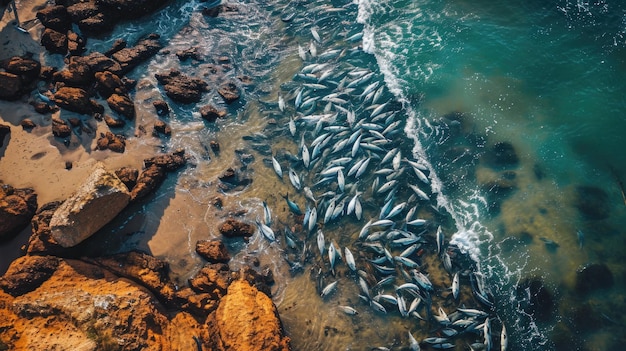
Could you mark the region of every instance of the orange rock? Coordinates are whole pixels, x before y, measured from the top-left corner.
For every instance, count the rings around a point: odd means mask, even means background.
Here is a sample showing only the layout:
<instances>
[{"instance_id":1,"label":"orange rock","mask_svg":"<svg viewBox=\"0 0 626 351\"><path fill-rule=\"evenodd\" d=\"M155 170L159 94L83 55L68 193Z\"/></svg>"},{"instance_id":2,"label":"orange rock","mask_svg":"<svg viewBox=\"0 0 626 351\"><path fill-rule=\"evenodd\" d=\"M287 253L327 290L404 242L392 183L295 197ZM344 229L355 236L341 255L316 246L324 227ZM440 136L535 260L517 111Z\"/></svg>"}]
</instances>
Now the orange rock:
<instances>
[{"instance_id":1,"label":"orange rock","mask_svg":"<svg viewBox=\"0 0 626 351\"><path fill-rule=\"evenodd\" d=\"M216 311L211 314L206 323L209 332L204 335L211 350L229 350L246 351L260 350L267 351L290 350L290 339L284 335L276 308L269 297L252 286L246 280L237 280L230 285L227 295L223 297Z\"/></svg>"}]
</instances>

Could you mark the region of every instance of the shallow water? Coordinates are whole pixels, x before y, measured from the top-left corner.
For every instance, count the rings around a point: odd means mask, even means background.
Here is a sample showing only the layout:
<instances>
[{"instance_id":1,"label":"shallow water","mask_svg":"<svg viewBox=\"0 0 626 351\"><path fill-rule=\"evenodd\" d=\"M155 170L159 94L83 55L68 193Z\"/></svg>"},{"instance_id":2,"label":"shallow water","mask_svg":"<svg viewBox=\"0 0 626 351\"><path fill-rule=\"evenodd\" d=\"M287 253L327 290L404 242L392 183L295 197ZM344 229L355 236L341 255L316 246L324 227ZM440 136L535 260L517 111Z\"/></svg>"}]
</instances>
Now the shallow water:
<instances>
[{"instance_id":1,"label":"shallow water","mask_svg":"<svg viewBox=\"0 0 626 351\"><path fill-rule=\"evenodd\" d=\"M192 158L190 167L169 178L148 203L132 206L99 233L85 249L94 254L141 249L170 261L173 276L181 285L204 264L194 251L196 240L220 237L216 224L232 214L252 223L263 218L262 200L271 208L277 241L271 243L258 232L249 241L227 240L235 268L253 255L274 272L273 297L295 350L361 350L379 346L408 350L408 331L418 339L441 335L443 329L432 317L440 306L449 314L461 306L486 310L471 294L469 272L483 273L497 307L490 312L494 349L498 349L502 322L507 326L510 350L588 349L612 350L623 341L624 234L625 205L618 182L626 170L621 153L626 122L618 116L626 109L624 74L624 10L617 1L588 4L580 2L404 1L314 2L261 1L233 2L237 9L212 18L201 15L202 2L179 1L142 21L120 25L112 35L88 42L91 50L105 51L116 38L123 37L131 43L149 32L159 32L168 50L131 73L139 82L134 96L138 107L137 122L126 129L130 142L165 151L183 147ZM405 160L400 163L395 205L407 201L407 207L394 219L399 230L409 208L416 207L414 218L428 219L420 253L411 254L435 287L430 308L423 302L417 310L427 321L401 316L396 306L384 303L389 313L379 313L359 296L358 274L365 276L370 289L382 276L367 260L382 256L371 252L357 236L368 220L377 221L387 194L372 189L372 182L389 180L373 173L391 164L380 164L385 152L397 147L405 158L422 162L431 185L421 184ZM237 82L243 99L228 107L213 88L196 106L169 102L172 109L166 121L172 128L172 138L160 142L132 136L141 124L147 126L155 119L152 101L165 96L153 75L171 68L220 84L226 78ZM314 139L331 126L346 127L351 133L359 127L359 120L370 122L376 105L387 102L382 111L397 111L386 121L377 121L383 128L396 121L400 122L380 152L359 149L352 154L352 144L333 154L330 150L348 136L336 131L325 152L307 169L299 160L302 139L312 153ZM585 295L575 293L576 269L587 263L604 263L613 273L614 287ZM287 194L303 209L314 204L292 186L286 172L292 166L317 199L318 224L312 232L302 226L302 217L292 214L281 195ZM338 179L314 186L334 158L372 159L361 177L346 176L345 190L339 190ZM556 302L544 318L527 313L529 297L515 287L529 278L540 278ZM363 220L349 214L323 224L328 201L322 194L332 190L345 205L358 191L363 208ZM576 206L580 186L598 187L608 215L601 219L586 218ZM363 273L353 273L339 257L333 275L327 251L331 241L342 251L348 246ZM501 167L490 164L491 150L500 141L511 144L519 161ZM217 177L229 166L252 183L224 192ZM228 111L228 117L212 125L202 121L197 108L210 102ZM435 231L441 225L454 267L447 272L437 251ZM483 343L482 330L449 338L455 350L467 350L470 343ZM325 62L316 78L328 71L329 77L316 83L296 76L305 66ZM332 92L344 92L361 72L374 72L369 80L330 103L321 99ZM179 62L174 53L197 46L204 61ZM580 306L589 306L600 327L580 326ZM294 106L299 90L308 98L320 98L309 111ZM460 302L451 297L452 275L460 271ZM305 122L306 116L338 113L319 126ZM417 185L430 196L430 201L417 200L408 184ZM281 163L284 174L280 180L269 161L273 154ZM324 231L326 251L321 256L316 239L316 230ZM391 262L398 286L405 282L400 264ZM362 91L378 80L379 101ZM321 288L337 280L336 291L321 299ZM396 257L403 250L384 238L381 242ZM353 317L340 311L338 305L352 305L359 313ZM376 291L411 298L390 286ZM286 228L294 232L295 249L287 245ZM288 125L292 116L297 122L297 136L291 136ZM362 128L363 140L376 140L375 133ZM356 113L357 122L350 123L343 107ZM217 154L208 147L211 140L219 142L221 151ZM229 68L217 64L219 56L228 56ZM251 85L236 81L242 74L252 78ZM578 229L586 234L582 248L576 236ZM284 112L279 109L279 96L286 101ZM217 196L223 199L222 207L212 205ZM305 88L309 83L323 84L327 87ZM221 74L208 73L215 67Z\"/></svg>"}]
</instances>

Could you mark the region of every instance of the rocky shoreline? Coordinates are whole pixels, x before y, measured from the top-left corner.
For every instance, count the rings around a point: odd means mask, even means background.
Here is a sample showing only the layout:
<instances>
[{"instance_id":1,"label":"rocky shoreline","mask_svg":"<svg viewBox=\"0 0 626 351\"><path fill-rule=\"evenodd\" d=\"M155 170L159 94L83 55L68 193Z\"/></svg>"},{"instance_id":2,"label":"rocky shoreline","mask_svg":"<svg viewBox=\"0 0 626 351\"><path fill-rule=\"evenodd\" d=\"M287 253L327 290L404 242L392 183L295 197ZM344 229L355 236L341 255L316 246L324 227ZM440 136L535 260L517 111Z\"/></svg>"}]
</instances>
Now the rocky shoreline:
<instances>
[{"instance_id":1,"label":"rocky shoreline","mask_svg":"<svg viewBox=\"0 0 626 351\"><path fill-rule=\"evenodd\" d=\"M235 271L228 266L230 257L220 240L198 241L195 251L206 260L205 266L182 287L170 279L168 263L144 252L132 251L111 256L85 257L81 252L81 244L115 217L130 204L151 201L149 196L171 172L184 168L189 158L182 149L167 154L156 154L143 160L143 170L128 166L115 168L98 163L84 170L71 195L66 198L40 204L35 189L15 187L1 182L9 170L5 168L0 175L0 240L6 243L30 227L32 234L22 249L24 255L14 260L0 280L0 350L60 349L75 350L290 350L289 337L285 336L276 308L271 299L272 272L251 258L249 264ZM53 142L68 147L86 138L94 151L128 153L125 135L114 130L136 122L136 110L133 93L136 82L124 76L164 48L158 34L150 34L132 46L119 39L107 52L85 52L86 36L96 36L113 28L118 21L137 18L164 6L168 1L91 0L87 1L56 1L53 5L35 4L37 18L43 26L39 44L48 51L0 58L0 99L29 105L45 118L21 117L17 120L6 120L4 112L0 117L10 125L0 123L0 160L4 155L9 143L16 142L11 133L17 126L28 132L49 133ZM154 74L169 98L180 103L195 103L207 88L206 81L173 71ZM225 237L250 237L255 228L230 217L218 227ZM237 85L226 81L215 87L228 105L240 98ZM157 117L154 122L152 136L168 138L171 128ZM201 117L211 123L226 113L211 106L201 108ZM37 59L59 54L65 56L63 67L44 66ZM153 102L156 116L166 116L169 108L164 100ZM140 137L149 133L137 122L135 136ZM62 167L69 171L76 165L67 160ZM221 10L214 8L206 16L217 16ZM177 54L180 60L188 58L184 53ZM219 144L211 143L213 150L219 150Z\"/></svg>"}]
</instances>

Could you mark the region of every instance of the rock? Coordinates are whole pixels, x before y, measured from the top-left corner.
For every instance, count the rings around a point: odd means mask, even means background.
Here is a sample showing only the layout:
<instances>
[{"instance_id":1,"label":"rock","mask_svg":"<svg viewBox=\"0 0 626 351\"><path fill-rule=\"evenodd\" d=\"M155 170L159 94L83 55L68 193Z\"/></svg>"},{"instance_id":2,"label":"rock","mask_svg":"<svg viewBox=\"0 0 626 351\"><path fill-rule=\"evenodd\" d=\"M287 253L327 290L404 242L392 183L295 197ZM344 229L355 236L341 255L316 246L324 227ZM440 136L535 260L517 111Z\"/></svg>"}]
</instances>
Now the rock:
<instances>
[{"instance_id":1,"label":"rock","mask_svg":"<svg viewBox=\"0 0 626 351\"><path fill-rule=\"evenodd\" d=\"M49 113L58 111L59 109L57 106L51 105L45 102L41 101L39 102L33 102L30 104L34 107L35 111L41 114L47 114Z\"/></svg>"},{"instance_id":2,"label":"rock","mask_svg":"<svg viewBox=\"0 0 626 351\"><path fill-rule=\"evenodd\" d=\"M222 84L218 90L219 95L220 94L227 104L230 104L239 99L240 95L239 91L236 85L232 82L229 82Z\"/></svg>"},{"instance_id":3,"label":"rock","mask_svg":"<svg viewBox=\"0 0 626 351\"><path fill-rule=\"evenodd\" d=\"M51 54L65 54L67 51L67 46L68 40L67 35L63 33L50 28L46 28L43 32L41 36L41 45L45 47Z\"/></svg>"},{"instance_id":4,"label":"rock","mask_svg":"<svg viewBox=\"0 0 626 351\"><path fill-rule=\"evenodd\" d=\"M581 215L586 219L591 220L600 220L608 218L610 214L610 207L608 195L604 190L595 186L576 186L575 191L574 206L576 206Z\"/></svg>"},{"instance_id":5,"label":"rock","mask_svg":"<svg viewBox=\"0 0 626 351\"><path fill-rule=\"evenodd\" d=\"M70 30L67 35L68 42L67 44L67 48L70 55L76 56L80 55L84 52L85 48L85 42L81 36L74 32Z\"/></svg>"},{"instance_id":6,"label":"rock","mask_svg":"<svg viewBox=\"0 0 626 351\"><path fill-rule=\"evenodd\" d=\"M227 263L230 259L230 255L224 244L219 240L201 240L196 243L196 252L210 263Z\"/></svg>"},{"instance_id":7,"label":"rock","mask_svg":"<svg viewBox=\"0 0 626 351\"><path fill-rule=\"evenodd\" d=\"M110 57L115 53L121 50L122 49L126 48L127 44L127 42L123 39L118 39L112 44L111 48L104 53L105 56Z\"/></svg>"},{"instance_id":8,"label":"rock","mask_svg":"<svg viewBox=\"0 0 626 351\"><path fill-rule=\"evenodd\" d=\"M67 10L73 22L77 24L81 31L85 33L97 35L99 33L106 32L112 29L118 19L118 17L108 11L103 11L98 5L98 1L77 2L67 7Z\"/></svg>"},{"instance_id":9,"label":"rock","mask_svg":"<svg viewBox=\"0 0 626 351\"><path fill-rule=\"evenodd\" d=\"M13 101L19 99L23 93L24 87L22 81L19 76L8 72L0 71L0 99L5 100Z\"/></svg>"},{"instance_id":10,"label":"rock","mask_svg":"<svg viewBox=\"0 0 626 351\"><path fill-rule=\"evenodd\" d=\"M170 154L160 155L149 158L144 160L145 167L149 167L153 165L163 168L168 171L173 171L178 169L185 165L186 161L184 149L179 149Z\"/></svg>"},{"instance_id":11,"label":"rock","mask_svg":"<svg viewBox=\"0 0 626 351\"><path fill-rule=\"evenodd\" d=\"M190 58L194 59L195 60L200 61L202 60L202 56L199 51L198 47L192 47L187 49L176 52L176 55L180 61L184 61Z\"/></svg>"},{"instance_id":12,"label":"rock","mask_svg":"<svg viewBox=\"0 0 626 351\"><path fill-rule=\"evenodd\" d=\"M519 283L516 289L517 294L520 301L524 301L525 305L523 306L526 312L534 316L537 320L544 321L548 320L552 314L554 306L554 298L552 294L545 286L541 278L528 278Z\"/></svg>"},{"instance_id":13,"label":"rock","mask_svg":"<svg viewBox=\"0 0 626 351\"><path fill-rule=\"evenodd\" d=\"M14 297L23 295L32 291L39 287L43 282L50 278L59 265L59 259L52 256L23 256L12 262L6 273L0 279L0 289Z\"/></svg>"},{"instance_id":14,"label":"rock","mask_svg":"<svg viewBox=\"0 0 626 351\"><path fill-rule=\"evenodd\" d=\"M614 283L613 274L605 264L597 263L593 263L579 268L576 273L576 283L575 287L576 291L582 294L585 294L596 290L605 289L612 287Z\"/></svg>"},{"instance_id":15,"label":"rock","mask_svg":"<svg viewBox=\"0 0 626 351\"><path fill-rule=\"evenodd\" d=\"M130 195L126 187L115 174L104 169L103 164L97 164L92 173L72 196L65 201L55 212L50 222L51 234L55 241L64 247L71 247L76 245L89 237L114 218L130 202Z\"/></svg>"},{"instance_id":16,"label":"rock","mask_svg":"<svg viewBox=\"0 0 626 351\"><path fill-rule=\"evenodd\" d=\"M32 233L26 246L24 249L28 255L44 255L65 256L69 250L61 246L52 238L50 228L50 221L54 214L54 213L62 203L61 201L56 201L45 204L38 209L31 221Z\"/></svg>"},{"instance_id":17,"label":"rock","mask_svg":"<svg viewBox=\"0 0 626 351\"><path fill-rule=\"evenodd\" d=\"M111 57L119 63L122 69L122 74L127 73L135 67L155 54L163 47L158 40L159 36L155 34L151 34L147 38L140 41L133 47L129 48L124 48L112 54Z\"/></svg>"},{"instance_id":18,"label":"rock","mask_svg":"<svg viewBox=\"0 0 626 351\"><path fill-rule=\"evenodd\" d=\"M139 172L137 169L129 167L123 167L115 171L116 176L126 185L130 192L131 189L132 190L136 183L138 178Z\"/></svg>"},{"instance_id":19,"label":"rock","mask_svg":"<svg viewBox=\"0 0 626 351\"><path fill-rule=\"evenodd\" d=\"M217 309L210 314L206 322L208 329L206 340L210 349L215 351L226 350L236 350L240 351L259 350L269 351L290 350L290 339L284 335L281 323L276 308L271 299L244 280L239 280L234 282L229 286L227 294L221 300Z\"/></svg>"},{"instance_id":20,"label":"rock","mask_svg":"<svg viewBox=\"0 0 626 351\"><path fill-rule=\"evenodd\" d=\"M214 122L219 118L224 118L227 114L228 113L224 110L219 110L215 107L212 105L206 105L202 107L201 107L199 111L202 118L208 121L209 122Z\"/></svg>"},{"instance_id":21,"label":"rock","mask_svg":"<svg viewBox=\"0 0 626 351\"><path fill-rule=\"evenodd\" d=\"M519 160L515 150L512 144L508 142L498 142L483 156L486 163L492 167L497 168L504 168L515 167L519 164Z\"/></svg>"},{"instance_id":22,"label":"rock","mask_svg":"<svg viewBox=\"0 0 626 351\"><path fill-rule=\"evenodd\" d=\"M20 124L24 130L30 130L37 126L36 125L31 119L27 118L24 118L20 123ZM0 148L2 143L1 144L2 137L0 137Z\"/></svg>"},{"instance_id":23,"label":"rock","mask_svg":"<svg viewBox=\"0 0 626 351\"><path fill-rule=\"evenodd\" d=\"M109 115L105 115L104 118L105 123L111 128L121 128L125 126L125 124L124 120L120 119L116 119ZM107 147L108 149L108 145L107 143Z\"/></svg>"},{"instance_id":24,"label":"rock","mask_svg":"<svg viewBox=\"0 0 626 351\"><path fill-rule=\"evenodd\" d=\"M33 59L28 57L24 57L14 56L9 59L2 62L2 67L8 72L19 76L22 80L25 86L33 82L39 77L41 69L41 64Z\"/></svg>"},{"instance_id":25,"label":"rock","mask_svg":"<svg viewBox=\"0 0 626 351\"><path fill-rule=\"evenodd\" d=\"M105 71L101 72L95 72L96 85L96 89L102 98L106 98L110 97L113 93L122 95L127 93L126 89L122 81L118 76L113 73L109 71Z\"/></svg>"},{"instance_id":26,"label":"rock","mask_svg":"<svg viewBox=\"0 0 626 351\"><path fill-rule=\"evenodd\" d=\"M219 230L221 234L225 236L230 238L235 237L249 237L253 235L256 229L250 224L238 221L231 217L229 218L219 226Z\"/></svg>"},{"instance_id":27,"label":"rock","mask_svg":"<svg viewBox=\"0 0 626 351\"><path fill-rule=\"evenodd\" d=\"M53 116L52 121L52 132L55 137L62 138L66 138L70 136L71 134L71 129L67 122L59 117L57 116Z\"/></svg>"},{"instance_id":28,"label":"rock","mask_svg":"<svg viewBox=\"0 0 626 351\"><path fill-rule=\"evenodd\" d=\"M84 90L80 88L67 87L63 87L58 89L53 98L54 102L62 108L82 114L89 115L100 110L99 106L95 101L91 100L89 94Z\"/></svg>"},{"instance_id":29,"label":"rock","mask_svg":"<svg viewBox=\"0 0 626 351\"><path fill-rule=\"evenodd\" d=\"M0 241L11 239L27 226L37 210L37 196L32 188L15 188L9 185L0 183ZM2 139L0 135L0 141Z\"/></svg>"},{"instance_id":30,"label":"rock","mask_svg":"<svg viewBox=\"0 0 626 351\"><path fill-rule=\"evenodd\" d=\"M173 100L184 103L191 103L200 101L202 94L207 90L208 84L201 79L188 77L177 70L172 69L166 74L154 74L159 83L163 85L167 95Z\"/></svg>"},{"instance_id":31,"label":"rock","mask_svg":"<svg viewBox=\"0 0 626 351\"><path fill-rule=\"evenodd\" d=\"M227 264L221 263L216 263L214 264L206 264L193 278L189 279L189 283L192 289L199 293L205 293L209 294L210 298L214 300L218 300L224 296L231 281L231 273Z\"/></svg>"},{"instance_id":32,"label":"rock","mask_svg":"<svg viewBox=\"0 0 626 351\"><path fill-rule=\"evenodd\" d=\"M109 72L120 77L122 76L123 72L122 66L115 60L106 56L101 53L97 52L93 52L88 55L80 57L72 57L71 60L73 62L77 62L88 66L93 73L95 78L95 73L108 71Z\"/></svg>"},{"instance_id":33,"label":"rock","mask_svg":"<svg viewBox=\"0 0 626 351\"><path fill-rule=\"evenodd\" d=\"M169 267L168 263L152 256L147 254L133 251L109 256L90 259L86 258L87 261L106 268L117 275L137 281L156 295L160 301L167 305L171 305L173 301L175 293L175 289L174 285L169 279Z\"/></svg>"},{"instance_id":34,"label":"rock","mask_svg":"<svg viewBox=\"0 0 626 351\"><path fill-rule=\"evenodd\" d=\"M71 27L71 20L65 6L59 5L52 5L54 6L49 6L37 12L36 16L40 21L44 27L52 29L59 32L67 32Z\"/></svg>"},{"instance_id":35,"label":"rock","mask_svg":"<svg viewBox=\"0 0 626 351\"><path fill-rule=\"evenodd\" d=\"M163 100L157 100L153 102L153 106L155 107L157 114L157 115L162 116L167 115L169 112L169 107L167 103Z\"/></svg>"},{"instance_id":36,"label":"rock","mask_svg":"<svg viewBox=\"0 0 626 351\"><path fill-rule=\"evenodd\" d=\"M172 131L171 130L170 126L168 125L164 122L160 120L156 120L154 124L154 129L157 134L159 133L168 136L170 136Z\"/></svg>"},{"instance_id":37,"label":"rock","mask_svg":"<svg viewBox=\"0 0 626 351\"><path fill-rule=\"evenodd\" d=\"M218 154L220 150L220 145L217 141L213 140L211 140L209 144L210 146L210 147L214 153Z\"/></svg>"},{"instance_id":38,"label":"rock","mask_svg":"<svg viewBox=\"0 0 626 351\"><path fill-rule=\"evenodd\" d=\"M90 66L82 60L78 58L72 57L66 67L66 68L53 74L53 80L57 82L62 82L71 87L83 87L87 89L93 82L93 72Z\"/></svg>"},{"instance_id":39,"label":"rock","mask_svg":"<svg viewBox=\"0 0 626 351\"><path fill-rule=\"evenodd\" d=\"M602 328L604 323L603 322L604 320L600 312L595 308L588 302L583 303L575 305L570 312L571 314L571 319L576 329L581 332L586 332L596 330Z\"/></svg>"},{"instance_id":40,"label":"rock","mask_svg":"<svg viewBox=\"0 0 626 351\"><path fill-rule=\"evenodd\" d=\"M71 161L66 161L65 164L65 169L67 170L71 170L73 167L73 165Z\"/></svg>"},{"instance_id":41,"label":"rock","mask_svg":"<svg viewBox=\"0 0 626 351\"><path fill-rule=\"evenodd\" d=\"M40 73L39 79L46 81L51 81L53 76L53 74L58 70L54 67L48 66L42 66Z\"/></svg>"},{"instance_id":42,"label":"rock","mask_svg":"<svg viewBox=\"0 0 626 351\"><path fill-rule=\"evenodd\" d=\"M165 169L154 164L147 167L141 174L137 180L136 184L131 192L131 201L136 201L146 196L153 191L162 183L165 178L166 173Z\"/></svg>"},{"instance_id":43,"label":"rock","mask_svg":"<svg viewBox=\"0 0 626 351\"><path fill-rule=\"evenodd\" d=\"M205 327L199 323L187 312L166 312L163 305L141 285L132 280L124 279L97 265L78 260L28 256L17 260L8 270L13 271L18 263L24 272L36 272L46 270L46 278L34 289L16 297L0 292L0 327L3 347L10 350L82 350L86 351L107 350L196 350L198 346L193 338L202 333ZM41 267L39 260L57 260L56 267ZM26 279L24 285L31 284Z\"/></svg>"},{"instance_id":44,"label":"rock","mask_svg":"<svg viewBox=\"0 0 626 351\"><path fill-rule=\"evenodd\" d=\"M126 95L112 94L108 99L107 97L107 102L110 108L130 120L133 120L135 117L135 107L133 101Z\"/></svg>"},{"instance_id":45,"label":"rock","mask_svg":"<svg viewBox=\"0 0 626 351\"><path fill-rule=\"evenodd\" d=\"M125 140L124 136L120 135L116 135L110 132L102 133L100 137L97 141L97 149L102 150L109 149L114 152L123 153L125 150Z\"/></svg>"},{"instance_id":46,"label":"rock","mask_svg":"<svg viewBox=\"0 0 626 351\"><path fill-rule=\"evenodd\" d=\"M10 135L11 131L10 127L8 125L0 124L0 147L3 147L4 145L4 140L6 137L6 136Z\"/></svg>"}]
</instances>

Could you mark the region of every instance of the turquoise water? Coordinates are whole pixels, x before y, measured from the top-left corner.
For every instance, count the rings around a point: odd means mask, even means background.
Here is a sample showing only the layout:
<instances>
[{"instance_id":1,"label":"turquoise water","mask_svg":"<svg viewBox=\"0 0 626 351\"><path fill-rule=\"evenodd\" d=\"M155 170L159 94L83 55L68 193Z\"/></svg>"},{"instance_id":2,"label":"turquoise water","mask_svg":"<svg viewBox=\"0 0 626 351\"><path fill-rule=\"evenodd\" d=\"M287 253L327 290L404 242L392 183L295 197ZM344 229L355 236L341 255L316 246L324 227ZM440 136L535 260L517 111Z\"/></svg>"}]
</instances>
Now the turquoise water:
<instances>
[{"instance_id":1,"label":"turquoise water","mask_svg":"<svg viewBox=\"0 0 626 351\"><path fill-rule=\"evenodd\" d=\"M420 341L444 333L432 317L440 306L450 314L459 307L487 309L472 298L469 273L483 274L496 306L489 313L493 331L493 349L498 349L502 324L507 326L510 350L613 350L624 341L624 240L625 206L619 183L626 173L622 136L626 130L625 6L619 2L527 1L258 1L232 2L237 8L212 18L201 15L202 2L178 1L148 19L122 25L106 38L90 41L90 49L103 51L120 35L132 42L148 32L159 32L168 44L169 54L161 54L132 74L139 82L136 94L141 117L152 114L151 100L164 96L152 73L175 67L188 74L211 78L208 65L221 54L230 57L232 68L226 77L251 76L253 85L239 84L244 101L227 107L213 88L198 105L181 105L170 101L173 138L163 142L162 150L185 147L194 164L162 187L151 202L135 208L107 231L135 233L131 239L111 240L109 250L146 249L172 263L173 272L182 282L203 264L193 252L193 241L217 235L214 226L224 215L208 204L218 195L246 210L245 220L263 219L262 200L271 206L278 240L270 243L258 232L248 244L232 243L234 266L248 254L256 254L273 268L277 283L272 292L295 350L362 350L379 346L408 350L407 330ZM431 304L418 309L428 321L402 317L398 311L381 314L359 296L358 276L382 278L366 260L376 258L357 236L368 220L376 220L387 200L370 185L390 179L373 173L387 167L380 159L396 147L408 160L421 162L430 184L421 184L404 159L393 173L399 183L391 204L408 204L395 219L399 227L410 207L429 221L422 245L425 252L412 255L435 285ZM340 260L332 271L327 254L319 254L315 234L302 229L302 218L291 214L280 194L287 194L303 208L316 206L292 186L286 172L292 166L317 199L318 223L329 243L353 250L362 273L354 273ZM614 286L583 295L574 292L577 268L589 263L603 263L613 272ZM365 127L360 132L368 143L379 142L383 152L348 147L336 152L330 150L362 125L350 121L346 111L355 112L357 120L379 123L381 132L394 122L400 123L385 140ZM347 177L344 189L340 189L339 178L316 186L322 171L339 156L371 162L361 177ZM238 154L253 154L253 162L240 169L254 181L242 189L225 193L216 188L216 178L225 167L239 167ZM358 192L363 206L363 219L348 214L324 224L322 220L332 198L345 205ZM544 310L533 312L525 284L530 279L540 280L555 302ZM302 143L312 152L314 139L327 130L335 139L310 167L302 166ZM229 111L229 119L207 126L198 116L197 107L211 102ZM494 166L489 158L498 142L512 146L518 161ZM434 239L437 226L443 227L445 244L453 256L454 271L445 270ZM455 350L467 350L469 344L482 343L484 331L476 330L450 338ZM180 63L172 53L196 45L207 61ZM589 196L600 200L601 218L591 218L576 207ZM462 273L460 302L450 297L450 286L454 272ZM309 99L319 99L306 110L294 106L299 90ZM324 64L314 78L297 76L310 64ZM418 185L430 196L430 201L417 200L407 184ZM325 299L320 298L321 287L337 280L338 290ZM277 157L285 173L282 180L275 176L269 155ZM577 316L586 311L595 318L595 326L581 326ZM359 310L359 316L349 317L335 307L350 304ZM220 156L209 152L207 143L216 138L223 147ZM297 248L287 246L285 225L296 233ZM391 261L398 284L410 280L402 274L401 265ZM308 116L335 115L321 122L306 122ZM303 271L291 270L285 259L302 263ZM377 101L363 91L376 82ZM376 107L389 114L383 122L374 117ZM372 74L366 84L353 83L365 73ZM382 241L395 257L402 250ZM297 121L296 136L292 136L287 123ZM401 295L391 285L378 292ZM184 229L161 236L159 228ZM586 236L581 248L576 233L579 229ZM581 192L579 186L594 186L598 191ZM286 100L286 107L281 109L278 98ZM461 251L475 260L466 262ZM166 217L171 207L177 214Z\"/></svg>"}]
</instances>

